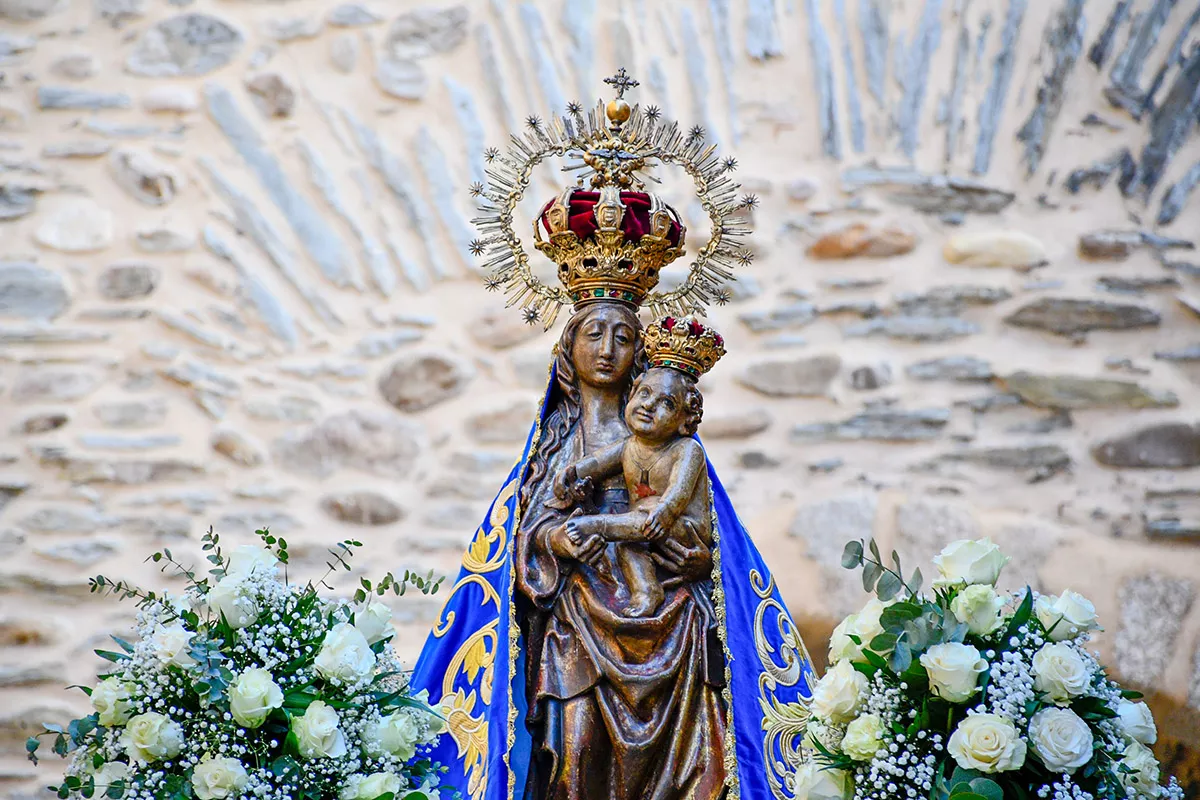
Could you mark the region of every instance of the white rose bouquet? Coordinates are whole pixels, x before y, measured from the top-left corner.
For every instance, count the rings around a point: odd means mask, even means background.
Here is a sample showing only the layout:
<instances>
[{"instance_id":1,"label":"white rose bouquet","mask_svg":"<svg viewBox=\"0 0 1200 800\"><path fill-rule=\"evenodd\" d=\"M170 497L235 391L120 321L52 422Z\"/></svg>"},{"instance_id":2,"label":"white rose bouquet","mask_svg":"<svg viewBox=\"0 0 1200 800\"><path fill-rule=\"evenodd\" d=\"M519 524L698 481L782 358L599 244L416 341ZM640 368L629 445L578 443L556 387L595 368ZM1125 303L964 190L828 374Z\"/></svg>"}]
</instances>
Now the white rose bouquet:
<instances>
[{"instance_id":1,"label":"white rose bouquet","mask_svg":"<svg viewBox=\"0 0 1200 800\"><path fill-rule=\"evenodd\" d=\"M181 597L157 593L99 576L91 580L91 591L139 601L137 634L132 643L113 636L120 650L95 652L114 666L94 687L83 687L95 712L64 726L46 724L44 733L27 741L28 756L36 763L41 736L53 739L53 752L70 759L63 782L51 788L61 798L108 798L114 800L232 800L243 797L286 800L438 800L438 766L422 755L444 730L443 720L422 695L411 693L392 646L390 611L380 600L389 590L400 595L411 585L430 595L441 581L407 572L398 579L389 574L375 584L364 578L352 601L322 598L317 589L326 579L299 585L287 582L287 541L260 530L263 547L246 545L224 554L219 537L210 530L202 542L211 568L205 578L179 564L167 549L147 559L178 571L189 583ZM360 542L346 540L330 551L329 573L345 568Z\"/></svg>"},{"instance_id":2,"label":"white rose bouquet","mask_svg":"<svg viewBox=\"0 0 1200 800\"><path fill-rule=\"evenodd\" d=\"M794 778L797 800L1051 800L1181 800L1184 792L1175 780L1160 786L1159 766L1149 748L1158 736L1151 713L1138 694L1115 685L1086 647L1090 632L1099 628L1094 605L1074 591L1043 597L1029 589L1003 596L994 588L1007 559L996 545L986 540L953 542L932 560L938 571L931 594L921 593L922 576L917 569L906 579L896 552L886 565L875 542L848 542L841 561L848 569L862 568L863 589L875 595L861 611L848 617L833 631L829 668L814 688L804 745L806 756Z\"/></svg>"}]
</instances>

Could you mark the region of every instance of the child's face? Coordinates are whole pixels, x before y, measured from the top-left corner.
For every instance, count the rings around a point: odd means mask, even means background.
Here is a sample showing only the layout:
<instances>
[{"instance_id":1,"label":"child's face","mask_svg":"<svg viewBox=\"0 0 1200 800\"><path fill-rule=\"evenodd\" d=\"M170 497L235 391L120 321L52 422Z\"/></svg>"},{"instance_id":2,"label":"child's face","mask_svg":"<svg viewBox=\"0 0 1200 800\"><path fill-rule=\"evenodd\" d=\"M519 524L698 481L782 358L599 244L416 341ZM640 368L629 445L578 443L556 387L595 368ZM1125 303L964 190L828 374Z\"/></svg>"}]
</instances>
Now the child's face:
<instances>
[{"instance_id":1,"label":"child's face","mask_svg":"<svg viewBox=\"0 0 1200 800\"><path fill-rule=\"evenodd\" d=\"M688 418L686 406L686 379L671 368L652 368L643 375L635 385L625 410L625 421L632 433L639 438L656 442L663 442L682 434Z\"/></svg>"}]
</instances>

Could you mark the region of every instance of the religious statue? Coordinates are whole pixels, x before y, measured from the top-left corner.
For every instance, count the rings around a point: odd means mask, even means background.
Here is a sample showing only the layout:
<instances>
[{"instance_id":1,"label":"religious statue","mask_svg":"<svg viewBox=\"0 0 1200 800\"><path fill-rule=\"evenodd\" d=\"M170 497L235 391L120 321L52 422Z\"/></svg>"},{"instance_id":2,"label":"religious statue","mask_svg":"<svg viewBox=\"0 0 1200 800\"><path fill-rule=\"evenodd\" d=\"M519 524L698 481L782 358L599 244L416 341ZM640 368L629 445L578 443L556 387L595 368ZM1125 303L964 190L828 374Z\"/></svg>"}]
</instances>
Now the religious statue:
<instances>
[{"instance_id":1,"label":"religious statue","mask_svg":"<svg viewBox=\"0 0 1200 800\"><path fill-rule=\"evenodd\" d=\"M749 257L738 241L747 233L736 217L745 204L730 175L737 162L719 158L701 129L683 131L654 108L629 105L623 95L638 84L621 71L611 79L618 97L587 111L573 103L564 116L544 123L533 117L505 155L487 151L489 184L471 187L482 203L474 251L487 259L490 288L504 290L530 321L552 326L562 305L574 307L556 345L544 401L522 454L463 556L463 566L411 676L446 717L449 734L431 756L447 768L442 784L459 788L464 800L765 800L790 798L814 676L804 646L768 570L739 520L697 437L704 403L696 382L725 352L721 337L695 319L707 303L728 299L722 286ZM535 247L554 262L562 288L548 286L536 278L513 226L514 213L537 163L554 156L576 159L582 178L547 204L533 224ZM684 254L685 228L677 212L646 188L646 169L677 165L691 177L712 227L677 288L656 292L662 270ZM658 320L644 328L640 309Z\"/></svg>"}]
</instances>

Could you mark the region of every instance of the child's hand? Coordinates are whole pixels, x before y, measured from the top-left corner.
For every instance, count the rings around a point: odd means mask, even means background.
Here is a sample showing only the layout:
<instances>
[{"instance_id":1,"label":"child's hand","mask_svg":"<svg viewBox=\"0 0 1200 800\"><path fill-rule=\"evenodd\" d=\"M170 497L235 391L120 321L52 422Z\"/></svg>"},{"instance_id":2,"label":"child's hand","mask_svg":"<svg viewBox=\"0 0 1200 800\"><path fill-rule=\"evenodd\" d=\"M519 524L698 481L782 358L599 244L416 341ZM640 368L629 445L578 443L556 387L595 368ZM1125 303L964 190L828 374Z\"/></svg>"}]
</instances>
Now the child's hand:
<instances>
[{"instance_id":1,"label":"child's hand","mask_svg":"<svg viewBox=\"0 0 1200 800\"><path fill-rule=\"evenodd\" d=\"M568 466L556 476L553 487L555 496L561 500L565 500L572 499L572 490L578 480L576 467L573 464Z\"/></svg>"},{"instance_id":2,"label":"child's hand","mask_svg":"<svg viewBox=\"0 0 1200 800\"><path fill-rule=\"evenodd\" d=\"M659 503L649 514L643 530L648 540L654 542L664 538L673 526L676 520L676 516L664 503Z\"/></svg>"}]
</instances>

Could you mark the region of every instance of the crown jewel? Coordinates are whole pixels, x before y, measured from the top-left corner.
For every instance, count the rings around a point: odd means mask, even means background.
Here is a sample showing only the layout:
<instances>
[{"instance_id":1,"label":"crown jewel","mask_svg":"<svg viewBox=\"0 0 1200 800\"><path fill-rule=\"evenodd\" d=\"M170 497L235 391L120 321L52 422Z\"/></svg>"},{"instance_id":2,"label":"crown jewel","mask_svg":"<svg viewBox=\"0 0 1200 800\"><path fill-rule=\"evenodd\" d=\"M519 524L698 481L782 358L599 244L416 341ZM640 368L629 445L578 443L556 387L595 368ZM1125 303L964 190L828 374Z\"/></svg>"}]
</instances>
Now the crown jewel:
<instances>
[{"instance_id":1,"label":"crown jewel","mask_svg":"<svg viewBox=\"0 0 1200 800\"><path fill-rule=\"evenodd\" d=\"M527 133L513 136L507 155L488 150L488 185L471 189L480 200L480 216L473 221L482 234L471 246L490 271L488 284L505 290L508 305L522 305L526 319L552 325L561 306L609 299L649 308L652 314L688 315L728 296L722 285L733 278L734 268L751 260L739 240L750 231L734 216L751 202L737 197L738 185L729 177L737 161L718 157L716 145L706 142L703 129L682 130L678 123L663 121L656 107L629 106L624 92L639 85L623 69L604 81L616 88L617 98L584 111L580 104L571 104L566 115L543 122L534 116L527 120ZM662 269L683 255L686 232L679 215L657 196L646 191L646 181L657 181L644 171L663 164L681 167L692 179L697 196L710 221L711 239L697 251L685 279L670 291L656 291ZM534 247L554 261L562 287L547 286L532 273L528 254L513 229L514 213L538 164L556 156L575 161L562 169L579 173L577 185L566 189L544 207L534 225Z\"/></svg>"},{"instance_id":2,"label":"crown jewel","mask_svg":"<svg viewBox=\"0 0 1200 800\"><path fill-rule=\"evenodd\" d=\"M695 378L707 373L725 353L723 338L714 330L691 317L680 318L666 317L645 328L644 335L645 350L651 366L673 368Z\"/></svg>"}]
</instances>

